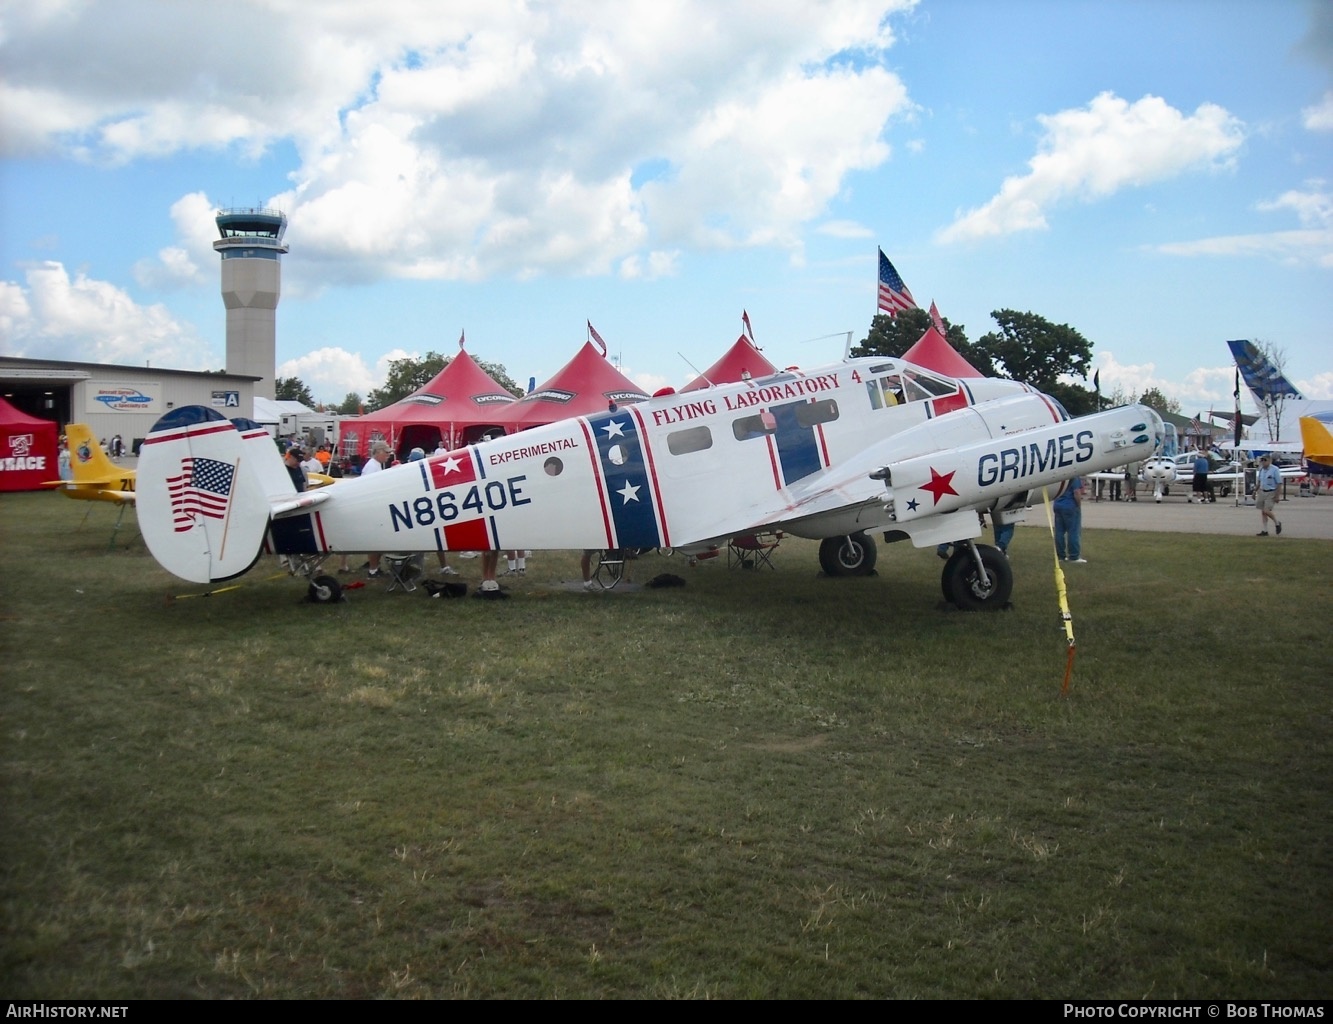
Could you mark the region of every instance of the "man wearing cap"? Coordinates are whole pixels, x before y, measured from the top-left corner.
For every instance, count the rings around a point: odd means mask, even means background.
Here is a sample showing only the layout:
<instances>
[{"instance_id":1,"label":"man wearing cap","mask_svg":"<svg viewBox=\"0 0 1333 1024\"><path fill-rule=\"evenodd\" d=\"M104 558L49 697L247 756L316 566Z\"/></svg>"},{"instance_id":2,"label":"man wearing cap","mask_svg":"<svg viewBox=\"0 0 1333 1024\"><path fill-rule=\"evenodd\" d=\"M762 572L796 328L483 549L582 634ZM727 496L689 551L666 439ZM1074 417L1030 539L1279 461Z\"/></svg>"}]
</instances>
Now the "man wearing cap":
<instances>
[{"instance_id":1,"label":"man wearing cap","mask_svg":"<svg viewBox=\"0 0 1333 1024\"><path fill-rule=\"evenodd\" d=\"M284 454L284 464L297 492L304 492L307 488L307 480L305 471L300 463L304 453L300 447L294 444L289 446Z\"/></svg>"},{"instance_id":2,"label":"man wearing cap","mask_svg":"<svg viewBox=\"0 0 1333 1024\"><path fill-rule=\"evenodd\" d=\"M1278 498L1278 489L1281 483L1281 472L1273 463L1270 456L1265 455L1260 458L1259 468L1256 480L1255 501L1261 516L1261 528L1257 536L1268 536L1267 521L1271 519L1274 523L1275 533L1280 536L1283 526L1274 514Z\"/></svg>"}]
</instances>

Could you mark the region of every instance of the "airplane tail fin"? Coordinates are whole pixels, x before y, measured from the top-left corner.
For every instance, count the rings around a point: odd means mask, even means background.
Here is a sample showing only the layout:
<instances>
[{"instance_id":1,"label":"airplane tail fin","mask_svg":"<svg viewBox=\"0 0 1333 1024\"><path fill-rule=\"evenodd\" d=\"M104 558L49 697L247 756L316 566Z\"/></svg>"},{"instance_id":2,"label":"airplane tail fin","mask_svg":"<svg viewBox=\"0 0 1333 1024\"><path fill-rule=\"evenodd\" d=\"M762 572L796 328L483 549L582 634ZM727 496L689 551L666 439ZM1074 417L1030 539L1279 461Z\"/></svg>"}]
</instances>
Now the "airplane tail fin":
<instances>
[{"instance_id":1,"label":"airplane tail fin","mask_svg":"<svg viewBox=\"0 0 1333 1024\"><path fill-rule=\"evenodd\" d=\"M1306 457L1325 466L1333 465L1333 412L1300 417L1299 423L1304 450Z\"/></svg>"},{"instance_id":2,"label":"airplane tail fin","mask_svg":"<svg viewBox=\"0 0 1333 1024\"><path fill-rule=\"evenodd\" d=\"M72 423L67 426L66 434L71 458L71 469L75 483L105 483L123 475L122 470L111 461L87 424Z\"/></svg>"},{"instance_id":3,"label":"airplane tail fin","mask_svg":"<svg viewBox=\"0 0 1333 1024\"><path fill-rule=\"evenodd\" d=\"M246 572L259 557L269 520L269 503L259 475L251 464L258 454L230 422L214 410L201 406L188 406L171 411L158 420L143 443L138 470L137 505L140 528L149 550L164 568L182 578L198 584L226 580Z\"/></svg>"},{"instance_id":4,"label":"airplane tail fin","mask_svg":"<svg viewBox=\"0 0 1333 1024\"><path fill-rule=\"evenodd\" d=\"M1261 408L1272 404L1273 399L1280 396L1301 399L1305 398L1300 392L1264 354L1249 340L1229 340L1227 343L1245 383Z\"/></svg>"}]
</instances>

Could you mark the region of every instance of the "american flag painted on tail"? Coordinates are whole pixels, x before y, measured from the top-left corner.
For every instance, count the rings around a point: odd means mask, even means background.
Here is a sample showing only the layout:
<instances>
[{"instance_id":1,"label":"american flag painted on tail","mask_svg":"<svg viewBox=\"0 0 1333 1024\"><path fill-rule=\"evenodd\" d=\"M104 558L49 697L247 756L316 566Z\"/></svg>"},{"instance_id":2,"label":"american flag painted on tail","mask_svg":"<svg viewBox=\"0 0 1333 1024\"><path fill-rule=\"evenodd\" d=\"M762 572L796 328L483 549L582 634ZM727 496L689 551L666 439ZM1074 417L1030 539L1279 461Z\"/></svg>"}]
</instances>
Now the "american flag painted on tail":
<instances>
[{"instance_id":1,"label":"american flag painted on tail","mask_svg":"<svg viewBox=\"0 0 1333 1024\"><path fill-rule=\"evenodd\" d=\"M222 520L226 514L234 480L235 468L233 464L205 458L186 457L181 460L181 473L167 479L167 483L175 532L188 531L194 524L194 516L199 515Z\"/></svg>"}]
</instances>

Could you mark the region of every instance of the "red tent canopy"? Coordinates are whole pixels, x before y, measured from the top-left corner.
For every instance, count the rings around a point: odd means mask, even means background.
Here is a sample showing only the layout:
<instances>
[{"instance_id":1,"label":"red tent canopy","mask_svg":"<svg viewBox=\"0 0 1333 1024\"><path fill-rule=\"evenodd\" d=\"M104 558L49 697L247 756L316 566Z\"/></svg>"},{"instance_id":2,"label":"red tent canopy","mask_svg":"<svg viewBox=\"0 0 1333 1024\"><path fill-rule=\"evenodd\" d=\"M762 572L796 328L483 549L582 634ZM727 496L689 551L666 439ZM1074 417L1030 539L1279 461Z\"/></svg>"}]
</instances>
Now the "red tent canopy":
<instances>
[{"instance_id":1,"label":"red tent canopy","mask_svg":"<svg viewBox=\"0 0 1333 1024\"><path fill-rule=\"evenodd\" d=\"M706 388L711 384L732 383L742 380L744 371L755 378L775 373L777 369L743 333L728 351L707 370L681 390L690 391Z\"/></svg>"},{"instance_id":2,"label":"red tent canopy","mask_svg":"<svg viewBox=\"0 0 1333 1024\"><path fill-rule=\"evenodd\" d=\"M472 443L488 430L497 428L507 420L507 408L515 402L515 396L490 377L465 350L460 350L438 375L411 395L381 410L343 423L341 429L341 446L345 452L367 456L371 441L384 439L402 458L412 447L421 447L430 455L442 438L450 449Z\"/></svg>"},{"instance_id":3,"label":"red tent canopy","mask_svg":"<svg viewBox=\"0 0 1333 1024\"><path fill-rule=\"evenodd\" d=\"M34 417L17 409L0 397L0 491L20 491L37 490L58 479L58 427L55 422Z\"/></svg>"},{"instance_id":4,"label":"red tent canopy","mask_svg":"<svg viewBox=\"0 0 1333 1024\"><path fill-rule=\"evenodd\" d=\"M910 349L902 356L904 360L951 377L960 378L979 378L985 376L969 363L954 349L940 332L932 325Z\"/></svg>"},{"instance_id":5,"label":"red tent canopy","mask_svg":"<svg viewBox=\"0 0 1333 1024\"><path fill-rule=\"evenodd\" d=\"M505 422L510 432L541 425L574 416L584 416L606 411L611 402L622 405L645 400L648 396L619 372L591 342L586 342L573 358L548 381L507 408Z\"/></svg>"}]
</instances>

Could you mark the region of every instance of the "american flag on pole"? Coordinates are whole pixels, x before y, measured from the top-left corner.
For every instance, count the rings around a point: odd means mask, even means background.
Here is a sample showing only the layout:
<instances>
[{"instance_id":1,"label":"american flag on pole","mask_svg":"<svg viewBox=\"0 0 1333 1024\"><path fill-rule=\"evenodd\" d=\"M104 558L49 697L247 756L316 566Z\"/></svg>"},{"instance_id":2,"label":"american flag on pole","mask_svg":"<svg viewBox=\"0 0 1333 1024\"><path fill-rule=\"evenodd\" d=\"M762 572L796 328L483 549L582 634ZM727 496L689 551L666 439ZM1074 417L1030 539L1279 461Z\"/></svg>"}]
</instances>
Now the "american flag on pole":
<instances>
[{"instance_id":1,"label":"american flag on pole","mask_svg":"<svg viewBox=\"0 0 1333 1024\"><path fill-rule=\"evenodd\" d=\"M943 336L947 336L947 332L941 316L934 301L932 300L929 313L932 323L936 330Z\"/></svg>"},{"instance_id":2,"label":"american flag on pole","mask_svg":"<svg viewBox=\"0 0 1333 1024\"><path fill-rule=\"evenodd\" d=\"M1233 443L1236 448L1240 447L1242 436L1242 419L1240 403L1240 376L1239 369L1236 369L1234 377L1233 397L1234 401L1233 433L1234 437Z\"/></svg>"},{"instance_id":3,"label":"american flag on pole","mask_svg":"<svg viewBox=\"0 0 1333 1024\"><path fill-rule=\"evenodd\" d=\"M167 478L168 490L175 532L187 532L194 524L194 516L199 515L222 520L226 514L234 480L235 468L233 464L211 459L187 457L181 460L181 474Z\"/></svg>"},{"instance_id":4,"label":"american flag on pole","mask_svg":"<svg viewBox=\"0 0 1333 1024\"><path fill-rule=\"evenodd\" d=\"M896 270L880 248L878 252L879 279L878 292L878 309L893 318L898 312L918 307L909 290Z\"/></svg>"},{"instance_id":5,"label":"american flag on pole","mask_svg":"<svg viewBox=\"0 0 1333 1024\"><path fill-rule=\"evenodd\" d=\"M754 337L750 320L747 311L743 309L742 318L746 334L753 345L754 342Z\"/></svg>"},{"instance_id":6,"label":"american flag on pole","mask_svg":"<svg viewBox=\"0 0 1333 1024\"><path fill-rule=\"evenodd\" d=\"M603 356L607 354L607 347L604 341L592 325L589 319L587 323L588 332L590 337L599 347Z\"/></svg>"}]
</instances>

